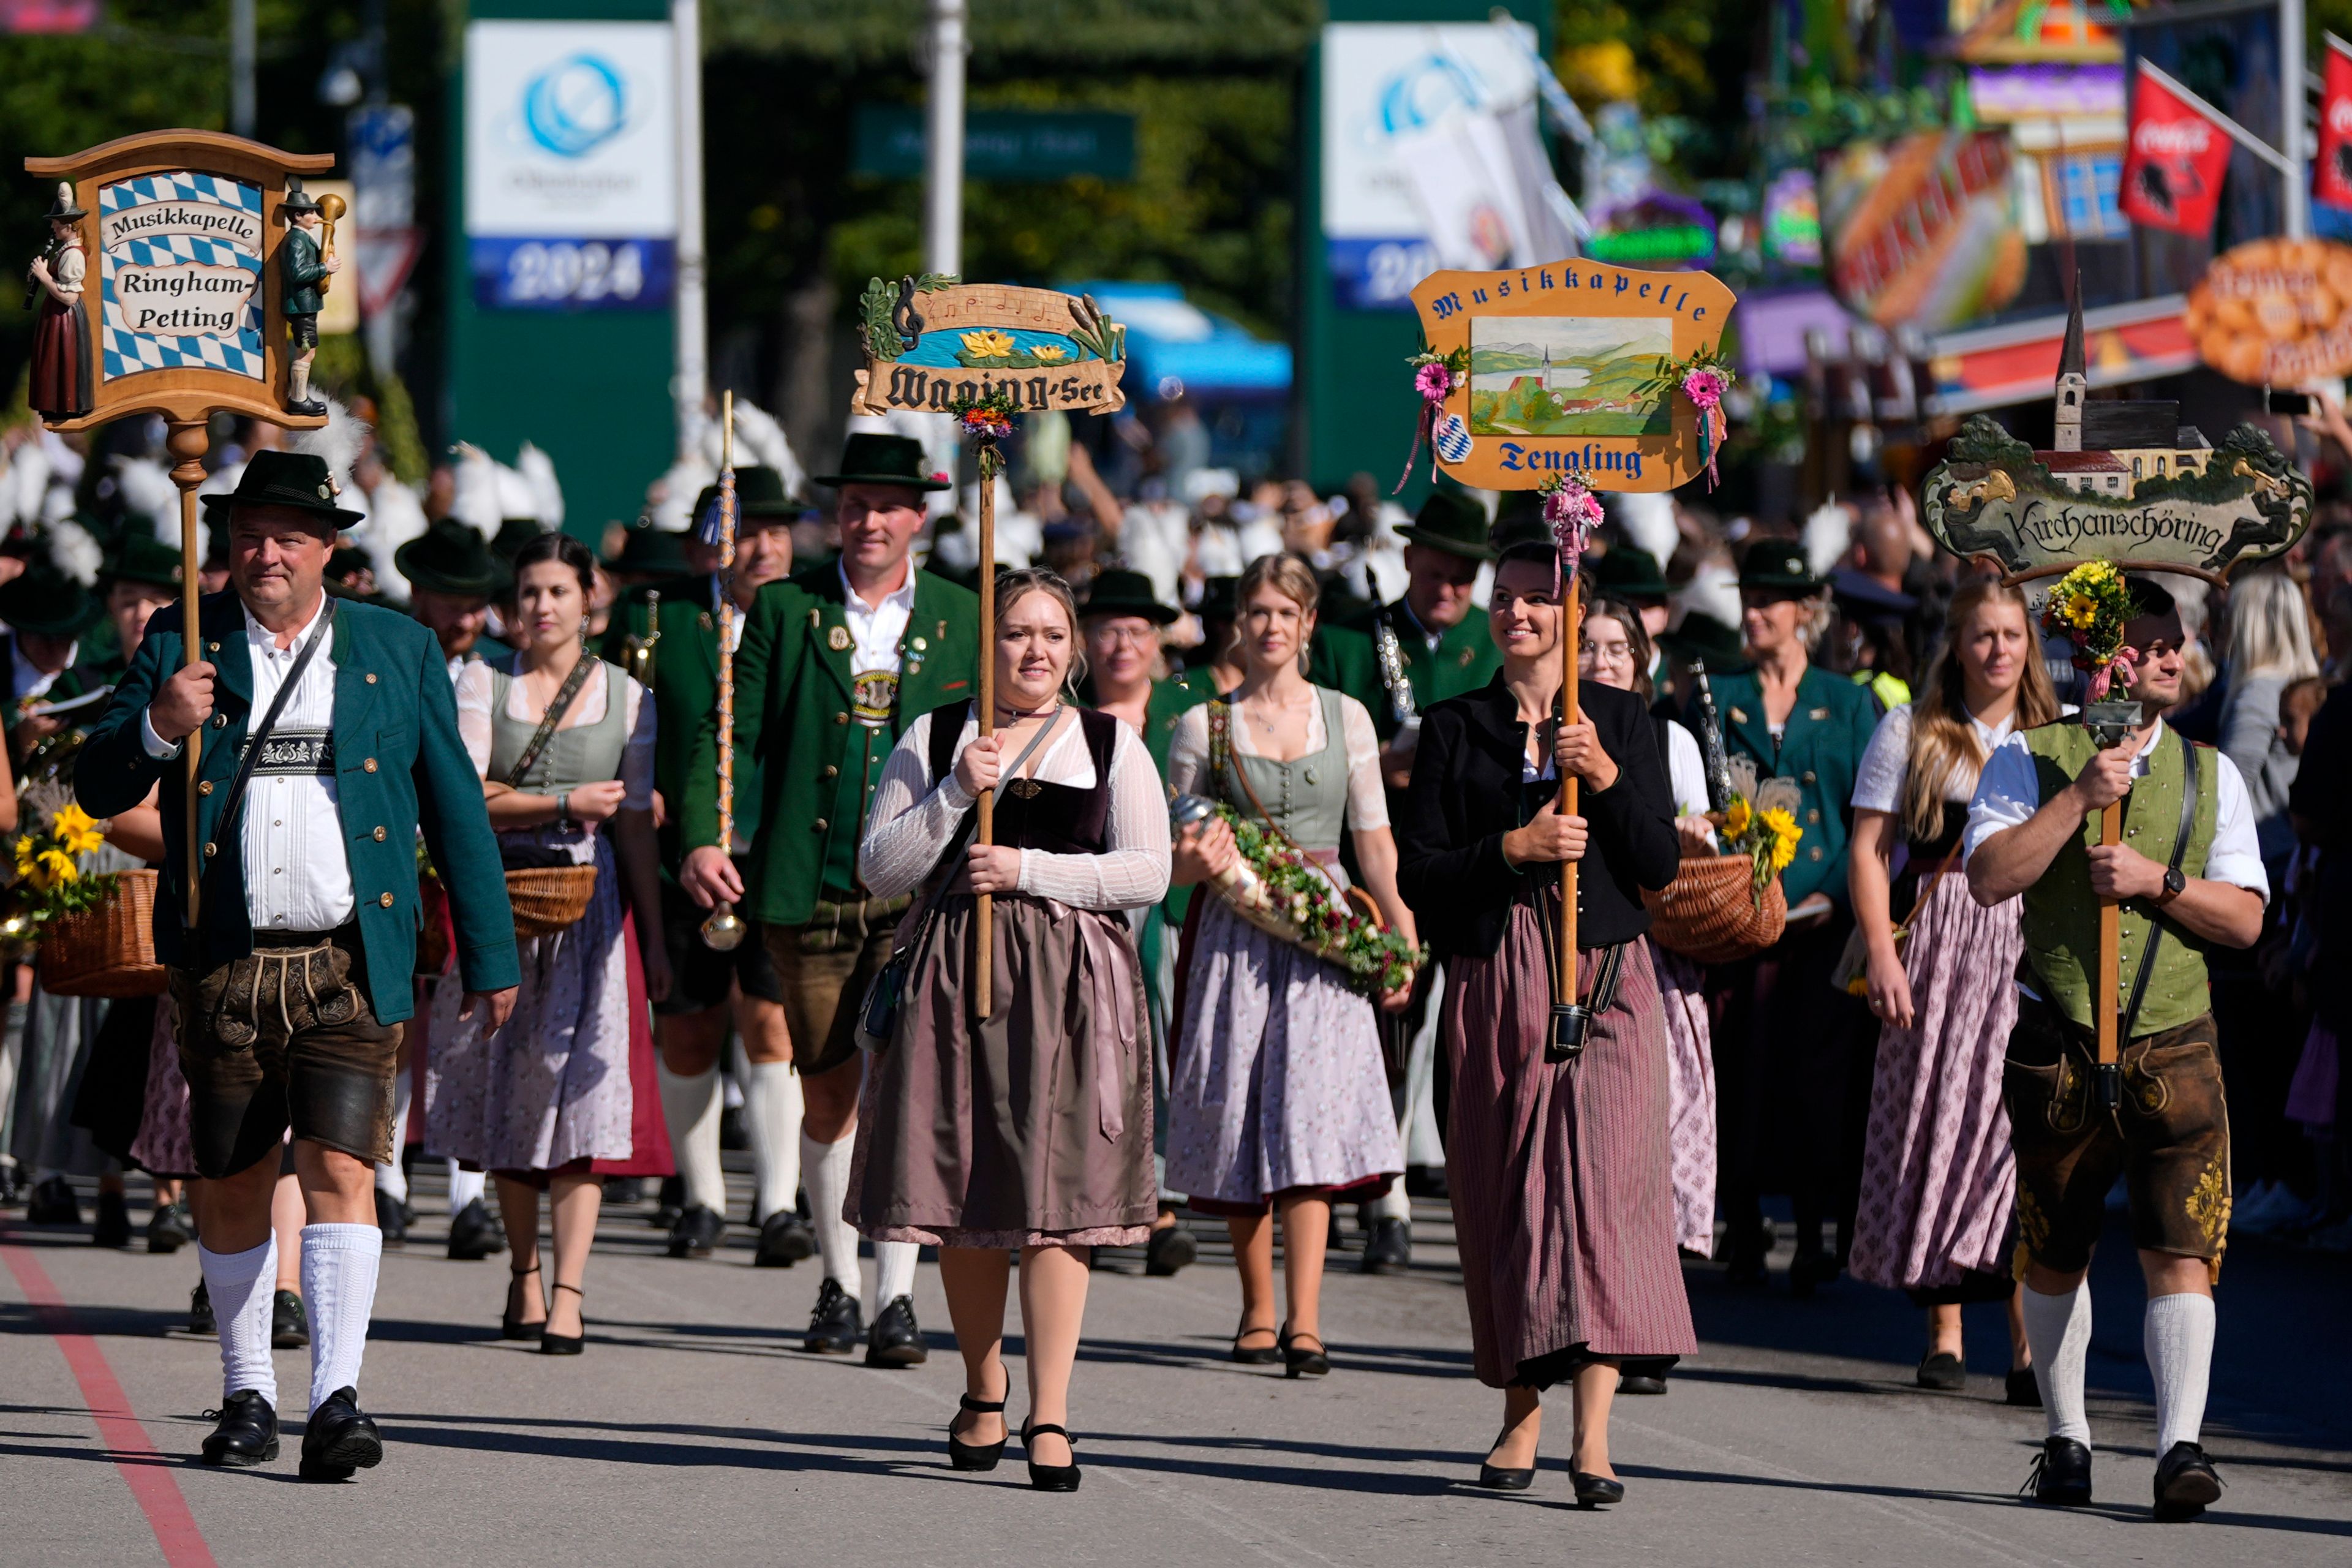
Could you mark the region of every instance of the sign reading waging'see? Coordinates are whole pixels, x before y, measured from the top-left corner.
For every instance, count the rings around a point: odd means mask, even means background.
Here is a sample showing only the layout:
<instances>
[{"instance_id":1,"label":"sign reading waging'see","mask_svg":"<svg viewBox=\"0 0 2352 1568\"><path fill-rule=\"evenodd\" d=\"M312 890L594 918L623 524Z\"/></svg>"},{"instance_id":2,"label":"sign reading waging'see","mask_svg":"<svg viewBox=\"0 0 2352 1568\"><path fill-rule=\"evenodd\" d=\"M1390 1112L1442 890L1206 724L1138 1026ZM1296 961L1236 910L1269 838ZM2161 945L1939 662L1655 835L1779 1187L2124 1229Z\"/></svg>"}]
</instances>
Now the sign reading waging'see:
<instances>
[{"instance_id":1,"label":"sign reading waging'see","mask_svg":"<svg viewBox=\"0 0 2352 1568\"><path fill-rule=\"evenodd\" d=\"M1004 393L1018 411L1114 412L1124 406L1125 328L1108 319L1088 297L1004 285L968 285L929 275L891 281L871 279L861 302L861 329L867 365L856 372L852 413L871 415L892 409L940 412Z\"/></svg>"}]
</instances>

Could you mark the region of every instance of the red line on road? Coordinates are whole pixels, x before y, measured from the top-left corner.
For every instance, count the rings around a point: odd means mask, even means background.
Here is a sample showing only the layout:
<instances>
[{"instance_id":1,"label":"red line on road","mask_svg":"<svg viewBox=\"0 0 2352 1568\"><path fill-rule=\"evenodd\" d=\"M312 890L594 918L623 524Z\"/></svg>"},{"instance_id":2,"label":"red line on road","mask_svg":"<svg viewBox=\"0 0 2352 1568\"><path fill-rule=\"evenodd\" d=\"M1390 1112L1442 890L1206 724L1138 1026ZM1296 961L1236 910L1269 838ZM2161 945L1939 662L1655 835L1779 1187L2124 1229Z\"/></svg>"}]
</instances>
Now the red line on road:
<instances>
[{"instance_id":1,"label":"red line on road","mask_svg":"<svg viewBox=\"0 0 2352 1568\"><path fill-rule=\"evenodd\" d=\"M144 1513L169 1568L215 1568L215 1561L166 1461L151 1441L97 1341L85 1331L35 1252L19 1246L0 1242L0 1254L46 1330L49 1332L77 1380L100 1436L113 1456L116 1468Z\"/></svg>"}]
</instances>

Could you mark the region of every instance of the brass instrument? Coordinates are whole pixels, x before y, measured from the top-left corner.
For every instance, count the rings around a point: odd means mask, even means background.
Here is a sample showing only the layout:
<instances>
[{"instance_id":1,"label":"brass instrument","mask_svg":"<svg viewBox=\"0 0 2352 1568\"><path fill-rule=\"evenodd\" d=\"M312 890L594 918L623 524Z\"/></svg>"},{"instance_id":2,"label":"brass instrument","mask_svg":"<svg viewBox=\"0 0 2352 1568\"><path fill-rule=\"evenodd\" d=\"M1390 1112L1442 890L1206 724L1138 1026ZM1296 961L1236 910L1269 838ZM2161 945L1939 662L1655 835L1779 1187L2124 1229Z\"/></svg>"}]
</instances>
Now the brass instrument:
<instances>
[{"instance_id":1,"label":"brass instrument","mask_svg":"<svg viewBox=\"0 0 2352 1568\"><path fill-rule=\"evenodd\" d=\"M633 633L624 637L622 665L628 675L650 689L653 681L656 647L661 636L659 622L661 597L658 590L648 589L646 594L646 630L642 637Z\"/></svg>"},{"instance_id":2,"label":"brass instrument","mask_svg":"<svg viewBox=\"0 0 2352 1568\"><path fill-rule=\"evenodd\" d=\"M330 193L320 197L318 204L321 220L322 233L321 259L337 259L335 231L337 224L346 212L348 205L340 195ZM331 290L334 279L330 275L320 279L317 286L322 296Z\"/></svg>"},{"instance_id":3,"label":"brass instrument","mask_svg":"<svg viewBox=\"0 0 2352 1568\"><path fill-rule=\"evenodd\" d=\"M735 623L740 613L731 590L738 524L733 455L733 405L731 390L721 398L722 455L719 480L719 612L718 622L719 700L718 719L719 818L718 837L721 851L731 855L734 837L733 788L734 708L733 646ZM700 926L701 940L715 952L735 951L747 935L747 927L730 902L720 901Z\"/></svg>"}]
</instances>

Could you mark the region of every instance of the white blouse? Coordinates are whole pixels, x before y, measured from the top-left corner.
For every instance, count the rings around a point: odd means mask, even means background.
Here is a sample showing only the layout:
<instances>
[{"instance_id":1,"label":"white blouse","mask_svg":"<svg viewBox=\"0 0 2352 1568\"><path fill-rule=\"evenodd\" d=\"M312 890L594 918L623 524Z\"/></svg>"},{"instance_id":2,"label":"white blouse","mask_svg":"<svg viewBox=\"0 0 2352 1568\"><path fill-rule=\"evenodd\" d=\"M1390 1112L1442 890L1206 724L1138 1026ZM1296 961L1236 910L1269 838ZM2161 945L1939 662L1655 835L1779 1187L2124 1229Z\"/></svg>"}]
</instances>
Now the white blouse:
<instances>
[{"instance_id":1,"label":"white blouse","mask_svg":"<svg viewBox=\"0 0 2352 1568\"><path fill-rule=\"evenodd\" d=\"M1669 721L1664 727L1667 743L1666 760L1676 817L1704 816L1709 809L1703 755L1698 740L1680 723Z\"/></svg>"},{"instance_id":2,"label":"white blouse","mask_svg":"<svg viewBox=\"0 0 2352 1568\"><path fill-rule=\"evenodd\" d=\"M1380 770L1380 747L1376 730L1367 709L1356 698L1340 696L1343 748L1348 770L1347 827L1357 832L1389 827L1385 786ZM1210 775L1208 708L1204 703L1181 713L1170 740L1168 786L1176 795L1203 793ZM1304 755L1312 756L1328 745L1320 698L1310 710ZM1241 755L1264 756L1252 736L1251 727L1237 715L1227 728L1234 750Z\"/></svg>"},{"instance_id":3,"label":"white blouse","mask_svg":"<svg viewBox=\"0 0 2352 1568\"><path fill-rule=\"evenodd\" d=\"M1908 769L1908 750L1912 726L1912 704L1902 704L1889 710L1877 725L1859 763L1851 804L1854 808L1895 815L1902 810L1901 799ZM1949 803L1967 804L1974 794L1978 781L1976 771L1959 763L1944 781L1941 798ZM1970 722L1983 754L1989 758L2015 731L2013 716L1992 727L1970 716Z\"/></svg>"},{"instance_id":4,"label":"white blouse","mask_svg":"<svg viewBox=\"0 0 2352 1568\"><path fill-rule=\"evenodd\" d=\"M628 732L619 776L625 787L623 809L649 811L654 785L656 715L642 684L624 674L624 723ZM455 689L459 734L478 773L487 779L492 748L493 664L476 659L467 664L457 677ZM599 722L605 717L614 667L600 661L557 726L559 733ZM544 716L545 705L533 700L524 681L518 677L509 682L506 718L535 727Z\"/></svg>"},{"instance_id":5,"label":"white blouse","mask_svg":"<svg viewBox=\"0 0 2352 1568\"><path fill-rule=\"evenodd\" d=\"M1022 850L1018 889L1024 894L1084 909L1108 910L1149 907L1165 897L1171 876L1171 834L1166 799L1147 748L1123 721L1116 726L1106 852L1097 855ZM890 755L876 792L858 858L860 879L876 896L889 898L918 889L974 802L952 773L936 783L929 775L929 719L928 712L909 725ZM1024 769L1036 781L1090 790L1098 783L1082 725L1070 709L1055 721L1057 731ZM967 717L954 750L957 758L977 735L976 720Z\"/></svg>"}]
</instances>

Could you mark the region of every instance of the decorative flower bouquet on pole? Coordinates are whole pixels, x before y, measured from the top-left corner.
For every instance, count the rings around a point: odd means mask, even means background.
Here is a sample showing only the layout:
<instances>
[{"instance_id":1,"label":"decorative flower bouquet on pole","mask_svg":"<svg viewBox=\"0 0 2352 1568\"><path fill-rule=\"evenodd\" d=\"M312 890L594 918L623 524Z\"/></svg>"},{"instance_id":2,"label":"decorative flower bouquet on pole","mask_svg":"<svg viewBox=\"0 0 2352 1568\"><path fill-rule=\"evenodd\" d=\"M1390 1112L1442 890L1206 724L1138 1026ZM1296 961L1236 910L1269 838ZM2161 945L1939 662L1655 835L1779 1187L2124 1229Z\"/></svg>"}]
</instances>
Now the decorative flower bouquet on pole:
<instances>
[{"instance_id":1,"label":"decorative flower bouquet on pole","mask_svg":"<svg viewBox=\"0 0 2352 1568\"><path fill-rule=\"evenodd\" d=\"M2044 632L2063 637L2074 646L2073 666L2089 676L2087 696L2092 704L2105 703L2115 682L2127 689L2135 682L2139 652L2124 642L2125 632L2134 608L2127 586L2113 563L2095 559L2069 569L2046 596L2041 618Z\"/></svg>"},{"instance_id":2,"label":"decorative flower bouquet on pole","mask_svg":"<svg viewBox=\"0 0 2352 1568\"><path fill-rule=\"evenodd\" d=\"M144 869L90 873L83 869L84 859L105 844L103 827L78 805L68 801L58 807L43 828L17 835L13 847L15 882L6 894L5 917L0 919L0 942L13 952L37 945L43 989L60 995L118 997L157 994L164 989L164 971L153 957L152 926L157 872Z\"/></svg>"}]
</instances>

